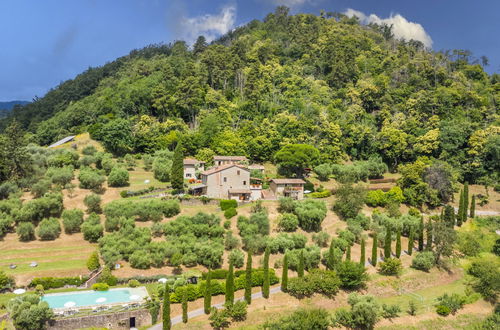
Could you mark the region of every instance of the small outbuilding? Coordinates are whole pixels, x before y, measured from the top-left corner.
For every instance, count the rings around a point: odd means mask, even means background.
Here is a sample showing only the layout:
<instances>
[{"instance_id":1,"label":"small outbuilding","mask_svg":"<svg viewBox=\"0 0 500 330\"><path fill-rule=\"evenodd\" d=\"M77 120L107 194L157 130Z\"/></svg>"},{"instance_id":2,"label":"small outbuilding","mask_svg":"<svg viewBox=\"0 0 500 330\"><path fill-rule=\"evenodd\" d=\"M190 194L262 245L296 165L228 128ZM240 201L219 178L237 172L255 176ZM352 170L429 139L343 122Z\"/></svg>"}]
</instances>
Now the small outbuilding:
<instances>
[{"instance_id":1,"label":"small outbuilding","mask_svg":"<svg viewBox=\"0 0 500 330\"><path fill-rule=\"evenodd\" d=\"M304 197L304 186L306 182L302 179L288 178L283 179L272 179L270 183L270 189L273 194L277 197L289 197L296 200L302 200Z\"/></svg>"}]
</instances>

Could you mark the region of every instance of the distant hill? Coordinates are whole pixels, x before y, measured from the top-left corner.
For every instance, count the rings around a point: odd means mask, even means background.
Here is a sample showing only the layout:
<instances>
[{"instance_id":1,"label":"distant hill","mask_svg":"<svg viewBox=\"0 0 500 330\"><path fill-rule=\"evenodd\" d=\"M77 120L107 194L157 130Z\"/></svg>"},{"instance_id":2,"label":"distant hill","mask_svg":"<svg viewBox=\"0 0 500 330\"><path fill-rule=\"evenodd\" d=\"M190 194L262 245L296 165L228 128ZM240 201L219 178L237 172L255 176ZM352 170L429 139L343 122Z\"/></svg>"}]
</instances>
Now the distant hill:
<instances>
[{"instance_id":1,"label":"distant hill","mask_svg":"<svg viewBox=\"0 0 500 330\"><path fill-rule=\"evenodd\" d=\"M22 101L16 100L14 101L0 102L0 118L3 117L7 116L10 111L17 105L25 105L31 102L27 101Z\"/></svg>"}]
</instances>

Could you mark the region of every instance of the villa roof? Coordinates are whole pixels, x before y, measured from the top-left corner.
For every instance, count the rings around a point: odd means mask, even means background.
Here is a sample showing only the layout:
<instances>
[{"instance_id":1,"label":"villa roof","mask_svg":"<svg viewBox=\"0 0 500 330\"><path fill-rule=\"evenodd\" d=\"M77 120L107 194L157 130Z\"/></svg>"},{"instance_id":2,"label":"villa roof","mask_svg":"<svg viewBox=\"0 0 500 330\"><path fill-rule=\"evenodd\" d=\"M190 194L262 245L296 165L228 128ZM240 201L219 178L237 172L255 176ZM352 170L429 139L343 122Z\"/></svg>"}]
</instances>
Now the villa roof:
<instances>
[{"instance_id":1,"label":"villa roof","mask_svg":"<svg viewBox=\"0 0 500 330\"><path fill-rule=\"evenodd\" d=\"M244 156L221 156L215 155L214 158L214 160L220 160L237 161L244 161L248 159Z\"/></svg>"},{"instance_id":2,"label":"villa roof","mask_svg":"<svg viewBox=\"0 0 500 330\"><path fill-rule=\"evenodd\" d=\"M203 175L210 175L227 169L231 168L235 166L239 168L244 170L249 171L246 167L236 164L225 164L227 165L223 165L215 167L214 167L201 173Z\"/></svg>"},{"instance_id":3,"label":"villa roof","mask_svg":"<svg viewBox=\"0 0 500 330\"><path fill-rule=\"evenodd\" d=\"M206 162L202 161L196 159L188 158L186 159L184 159L183 162L184 165L194 165L203 164Z\"/></svg>"},{"instance_id":4,"label":"villa roof","mask_svg":"<svg viewBox=\"0 0 500 330\"><path fill-rule=\"evenodd\" d=\"M263 170L266 168L263 165L259 164L252 164L247 167L250 169Z\"/></svg>"},{"instance_id":5,"label":"villa roof","mask_svg":"<svg viewBox=\"0 0 500 330\"><path fill-rule=\"evenodd\" d=\"M288 178L284 178L286 179L272 179L271 181L277 184L303 184L307 183L303 180L301 179Z\"/></svg>"}]
</instances>

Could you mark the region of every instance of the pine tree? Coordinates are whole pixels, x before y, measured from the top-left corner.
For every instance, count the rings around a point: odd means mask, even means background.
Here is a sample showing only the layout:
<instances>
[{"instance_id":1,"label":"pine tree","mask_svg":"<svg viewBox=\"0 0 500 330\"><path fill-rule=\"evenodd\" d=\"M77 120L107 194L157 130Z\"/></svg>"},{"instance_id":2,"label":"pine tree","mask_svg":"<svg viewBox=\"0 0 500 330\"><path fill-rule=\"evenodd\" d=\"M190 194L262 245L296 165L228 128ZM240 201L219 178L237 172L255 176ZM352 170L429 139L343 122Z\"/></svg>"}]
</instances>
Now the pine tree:
<instances>
[{"instance_id":1,"label":"pine tree","mask_svg":"<svg viewBox=\"0 0 500 330\"><path fill-rule=\"evenodd\" d=\"M229 268L226 278L226 283L225 302L225 306L228 307L232 306L234 303L234 274L233 265L230 261Z\"/></svg>"},{"instance_id":2,"label":"pine tree","mask_svg":"<svg viewBox=\"0 0 500 330\"><path fill-rule=\"evenodd\" d=\"M282 277L281 286L282 291L286 292L287 291L288 279L288 258L286 254L287 253L285 253L283 261Z\"/></svg>"},{"instance_id":3,"label":"pine tree","mask_svg":"<svg viewBox=\"0 0 500 330\"><path fill-rule=\"evenodd\" d=\"M249 305L251 302L252 296L251 298L252 292L252 254L250 250L249 249L247 256L246 274L245 291L244 295L246 303Z\"/></svg>"},{"instance_id":4,"label":"pine tree","mask_svg":"<svg viewBox=\"0 0 500 330\"><path fill-rule=\"evenodd\" d=\"M365 266L366 261L366 257L365 252L366 254L365 247L365 240L366 239L362 238L361 243L361 249L360 264L363 266Z\"/></svg>"},{"instance_id":5,"label":"pine tree","mask_svg":"<svg viewBox=\"0 0 500 330\"><path fill-rule=\"evenodd\" d=\"M395 254L397 258L400 258L401 254L401 231L398 227L396 238L396 249Z\"/></svg>"},{"instance_id":6,"label":"pine tree","mask_svg":"<svg viewBox=\"0 0 500 330\"><path fill-rule=\"evenodd\" d=\"M467 220L468 215L469 197L469 186L468 182L465 182L464 185L463 190L464 188L464 200L462 222L466 222Z\"/></svg>"},{"instance_id":7,"label":"pine tree","mask_svg":"<svg viewBox=\"0 0 500 330\"><path fill-rule=\"evenodd\" d=\"M184 156L184 151L181 142L178 142L174 152L171 170L171 180L172 188L181 191L183 190L184 180L184 168L183 164Z\"/></svg>"},{"instance_id":8,"label":"pine tree","mask_svg":"<svg viewBox=\"0 0 500 330\"><path fill-rule=\"evenodd\" d=\"M171 325L170 312L171 314L170 307L170 289L168 283L165 283L164 293L163 302L163 309L162 313L163 319L163 325L162 329L165 330L169 330L171 329Z\"/></svg>"},{"instance_id":9,"label":"pine tree","mask_svg":"<svg viewBox=\"0 0 500 330\"><path fill-rule=\"evenodd\" d=\"M413 252L414 240L414 232L413 228L410 228L410 230L408 242L408 255L410 255L411 256Z\"/></svg>"},{"instance_id":10,"label":"pine tree","mask_svg":"<svg viewBox=\"0 0 500 330\"><path fill-rule=\"evenodd\" d=\"M444 209L443 220L447 225L448 227L453 228L455 224L455 219L454 208L450 205L446 205ZM460 217L460 210L459 213L456 218L458 223ZM461 200L463 203L463 199L461 196Z\"/></svg>"},{"instance_id":11,"label":"pine tree","mask_svg":"<svg viewBox=\"0 0 500 330\"><path fill-rule=\"evenodd\" d=\"M464 198L463 189L460 193L459 205L458 210L456 217L456 224L457 226L461 226L463 219L463 214L464 208L463 210L464 202ZM446 217L446 212L447 210L445 208L445 220L449 220ZM448 221L447 222L450 227L454 227L450 225Z\"/></svg>"},{"instance_id":12,"label":"pine tree","mask_svg":"<svg viewBox=\"0 0 500 330\"><path fill-rule=\"evenodd\" d=\"M351 261L351 245L348 245L346 251L346 261Z\"/></svg>"},{"instance_id":13,"label":"pine tree","mask_svg":"<svg viewBox=\"0 0 500 330\"><path fill-rule=\"evenodd\" d=\"M304 258L303 251L301 251L299 257L299 263L297 271L298 275L298 277L303 277L304 275Z\"/></svg>"},{"instance_id":14,"label":"pine tree","mask_svg":"<svg viewBox=\"0 0 500 330\"><path fill-rule=\"evenodd\" d=\"M386 226L385 240L384 245L384 258L386 259L391 258L391 246L392 240L391 236L392 236L391 232L391 228L390 226Z\"/></svg>"},{"instance_id":15,"label":"pine tree","mask_svg":"<svg viewBox=\"0 0 500 330\"><path fill-rule=\"evenodd\" d=\"M377 258L378 258L377 254L378 242L377 233L375 232L373 236L372 254L372 265L375 267L377 264Z\"/></svg>"},{"instance_id":16,"label":"pine tree","mask_svg":"<svg viewBox=\"0 0 500 330\"><path fill-rule=\"evenodd\" d=\"M211 272L209 268L206 281L206 285L204 297L204 310L205 314L210 314L211 310L211 299L212 295L211 284Z\"/></svg>"},{"instance_id":17,"label":"pine tree","mask_svg":"<svg viewBox=\"0 0 500 330\"><path fill-rule=\"evenodd\" d=\"M475 195L472 195L470 207L470 218L472 218L472 220L475 216Z\"/></svg>"},{"instance_id":18,"label":"pine tree","mask_svg":"<svg viewBox=\"0 0 500 330\"><path fill-rule=\"evenodd\" d=\"M264 259L264 263L263 268L264 272L263 277L263 284L262 293L264 298L269 298L270 290L269 266L269 262L270 250L268 245L265 250Z\"/></svg>"},{"instance_id":19,"label":"pine tree","mask_svg":"<svg viewBox=\"0 0 500 330\"><path fill-rule=\"evenodd\" d=\"M418 249L419 251L423 251L424 247L424 220L422 215L421 217L419 227L418 245Z\"/></svg>"},{"instance_id":20,"label":"pine tree","mask_svg":"<svg viewBox=\"0 0 500 330\"><path fill-rule=\"evenodd\" d=\"M187 287L183 290L182 301L182 319L183 323L187 323L188 321L188 300L187 291Z\"/></svg>"},{"instance_id":21,"label":"pine tree","mask_svg":"<svg viewBox=\"0 0 500 330\"><path fill-rule=\"evenodd\" d=\"M431 219L429 219L427 223L426 229L427 241L426 247L426 251L432 251L433 235L433 225Z\"/></svg>"}]
</instances>

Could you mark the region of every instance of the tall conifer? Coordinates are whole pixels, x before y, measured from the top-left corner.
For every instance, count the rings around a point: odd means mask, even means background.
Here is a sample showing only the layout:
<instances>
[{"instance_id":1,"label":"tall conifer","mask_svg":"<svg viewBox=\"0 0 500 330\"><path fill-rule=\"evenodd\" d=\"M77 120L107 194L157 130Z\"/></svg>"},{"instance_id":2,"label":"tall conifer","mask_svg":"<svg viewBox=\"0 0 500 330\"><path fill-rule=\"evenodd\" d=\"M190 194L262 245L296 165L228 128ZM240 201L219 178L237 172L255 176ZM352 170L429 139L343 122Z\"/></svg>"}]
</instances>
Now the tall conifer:
<instances>
[{"instance_id":1,"label":"tall conifer","mask_svg":"<svg viewBox=\"0 0 500 330\"><path fill-rule=\"evenodd\" d=\"M251 298L252 290L252 254L250 250L249 249L247 256L246 272L245 283L245 292L244 294L245 300L247 304L251 304L252 296Z\"/></svg>"},{"instance_id":2,"label":"tall conifer","mask_svg":"<svg viewBox=\"0 0 500 330\"><path fill-rule=\"evenodd\" d=\"M378 255L377 257L378 240L377 233L375 232L373 236L372 254L372 259L371 261L373 266L376 266L377 262Z\"/></svg>"}]
</instances>

